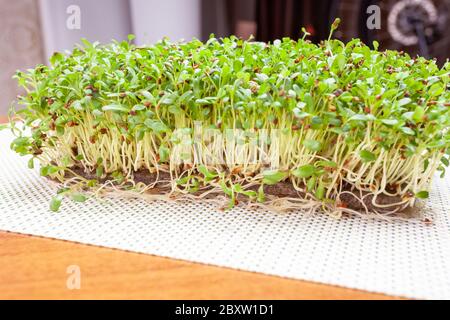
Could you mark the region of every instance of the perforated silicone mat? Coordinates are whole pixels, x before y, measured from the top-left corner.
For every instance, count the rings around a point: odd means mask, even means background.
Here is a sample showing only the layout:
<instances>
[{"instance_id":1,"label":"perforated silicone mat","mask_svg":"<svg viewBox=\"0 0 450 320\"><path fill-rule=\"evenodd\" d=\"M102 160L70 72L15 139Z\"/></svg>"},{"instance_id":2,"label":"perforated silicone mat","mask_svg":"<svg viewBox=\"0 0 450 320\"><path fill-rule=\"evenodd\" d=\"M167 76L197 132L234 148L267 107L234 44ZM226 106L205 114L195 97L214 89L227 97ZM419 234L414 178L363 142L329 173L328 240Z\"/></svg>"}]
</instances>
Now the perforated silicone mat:
<instances>
[{"instance_id":1,"label":"perforated silicone mat","mask_svg":"<svg viewBox=\"0 0 450 320\"><path fill-rule=\"evenodd\" d=\"M417 222L389 222L350 218L338 220L323 214L306 216L300 213L280 214L263 211L254 211L238 208L226 212L218 211L213 205L201 204L179 204L128 199L116 199L104 202L92 199L84 203L65 201L57 214L49 211L49 202L55 191L45 178L41 178L36 170L27 169L27 159L19 156L8 149L12 138L10 132L2 131L0 135L0 230L36 235L210 264L298 279L307 280L405 297L450 299L450 179L435 179L433 190L425 210L434 217L434 224L428 225Z\"/></svg>"}]
</instances>

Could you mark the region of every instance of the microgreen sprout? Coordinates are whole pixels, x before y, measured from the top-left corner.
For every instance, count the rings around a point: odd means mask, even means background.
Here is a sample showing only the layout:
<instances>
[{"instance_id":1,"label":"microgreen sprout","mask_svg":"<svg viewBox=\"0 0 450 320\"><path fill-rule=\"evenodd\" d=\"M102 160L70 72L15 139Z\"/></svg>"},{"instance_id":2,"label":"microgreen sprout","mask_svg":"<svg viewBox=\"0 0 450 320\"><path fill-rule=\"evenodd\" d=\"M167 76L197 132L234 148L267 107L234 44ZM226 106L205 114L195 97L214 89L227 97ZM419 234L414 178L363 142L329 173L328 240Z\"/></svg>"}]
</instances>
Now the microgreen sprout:
<instances>
[{"instance_id":1,"label":"microgreen sprout","mask_svg":"<svg viewBox=\"0 0 450 320\"><path fill-rule=\"evenodd\" d=\"M434 61L397 52L372 50L357 38L345 44L331 38L340 21L332 25L330 39L318 45L304 39L296 40L284 38L271 44L247 41L234 37L173 43L166 39L150 46L135 46L126 41L102 45L85 41L69 54L56 53L50 58L51 66L40 65L26 72L18 71L15 77L26 93L17 100L22 107L13 113L14 119L21 119L25 129L14 126L15 139L10 146L21 155L29 155L40 164L41 174L60 181L66 189L52 200L51 209L58 210L63 195L78 201L85 201L87 193L97 196L107 189L157 197L155 190L169 197L212 199L214 195L227 195L230 208L244 198L252 205L271 207L282 211L291 209L312 210L321 209L335 214L364 212L391 215L414 203L415 198L427 198L434 172L444 172L449 163L450 125L449 90L450 62L439 68ZM397 199L395 207L377 200L383 197ZM361 203L358 210L348 204L350 196ZM283 191L286 186L296 194ZM226 138L229 131L235 140ZM203 130L195 129L199 122Z\"/></svg>"}]
</instances>

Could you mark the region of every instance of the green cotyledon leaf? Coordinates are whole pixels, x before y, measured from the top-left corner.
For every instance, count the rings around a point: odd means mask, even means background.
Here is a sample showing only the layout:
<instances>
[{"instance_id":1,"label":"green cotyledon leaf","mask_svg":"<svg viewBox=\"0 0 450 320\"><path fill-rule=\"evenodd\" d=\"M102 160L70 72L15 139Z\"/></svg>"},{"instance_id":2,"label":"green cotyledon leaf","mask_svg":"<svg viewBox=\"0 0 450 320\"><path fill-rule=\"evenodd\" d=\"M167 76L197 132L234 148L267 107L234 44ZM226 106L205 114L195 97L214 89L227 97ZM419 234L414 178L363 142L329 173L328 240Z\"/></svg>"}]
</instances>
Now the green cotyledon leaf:
<instances>
[{"instance_id":1,"label":"green cotyledon leaf","mask_svg":"<svg viewBox=\"0 0 450 320\"><path fill-rule=\"evenodd\" d=\"M55 212L59 211L59 209L62 203L62 197L60 196L56 196L52 198L50 202L49 207L51 211Z\"/></svg>"},{"instance_id":2,"label":"green cotyledon leaf","mask_svg":"<svg viewBox=\"0 0 450 320\"><path fill-rule=\"evenodd\" d=\"M112 105L107 105L102 107L102 110L105 111L112 111L125 112L129 112L130 109L122 105L116 104L110 104Z\"/></svg>"},{"instance_id":3,"label":"green cotyledon leaf","mask_svg":"<svg viewBox=\"0 0 450 320\"><path fill-rule=\"evenodd\" d=\"M371 162L376 160L376 158L375 154L367 150L361 150L359 153L359 155L363 162Z\"/></svg>"},{"instance_id":4,"label":"green cotyledon leaf","mask_svg":"<svg viewBox=\"0 0 450 320\"><path fill-rule=\"evenodd\" d=\"M292 171L292 173L295 177L302 178L308 178L312 176L315 173L316 169L313 165L304 165Z\"/></svg>"},{"instance_id":5,"label":"green cotyledon leaf","mask_svg":"<svg viewBox=\"0 0 450 320\"><path fill-rule=\"evenodd\" d=\"M308 149L312 151L320 151L322 146L320 141L309 139L307 139L303 141L303 145Z\"/></svg>"},{"instance_id":6,"label":"green cotyledon leaf","mask_svg":"<svg viewBox=\"0 0 450 320\"><path fill-rule=\"evenodd\" d=\"M427 191L421 191L417 193L416 192L415 197L421 199L425 199L429 198L429 192Z\"/></svg>"},{"instance_id":7,"label":"green cotyledon leaf","mask_svg":"<svg viewBox=\"0 0 450 320\"><path fill-rule=\"evenodd\" d=\"M264 171L263 174L263 183L269 185L273 185L285 179L288 175L286 172L279 171L275 170L271 170L269 171Z\"/></svg>"}]
</instances>

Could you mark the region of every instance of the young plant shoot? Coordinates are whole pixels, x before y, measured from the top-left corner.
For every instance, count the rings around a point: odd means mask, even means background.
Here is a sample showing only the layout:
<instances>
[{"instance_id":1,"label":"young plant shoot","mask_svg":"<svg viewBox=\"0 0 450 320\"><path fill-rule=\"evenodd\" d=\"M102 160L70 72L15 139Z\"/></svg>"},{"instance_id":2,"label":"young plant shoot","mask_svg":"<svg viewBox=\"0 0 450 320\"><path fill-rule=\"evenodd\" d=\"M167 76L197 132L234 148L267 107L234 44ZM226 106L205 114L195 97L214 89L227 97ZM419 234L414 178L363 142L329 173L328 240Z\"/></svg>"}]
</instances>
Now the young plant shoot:
<instances>
[{"instance_id":1,"label":"young plant shoot","mask_svg":"<svg viewBox=\"0 0 450 320\"><path fill-rule=\"evenodd\" d=\"M174 44L165 39L151 46L136 46L126 41L103 45L86 41L69 54L55 53L50 60L50 66L41 65L16 75L19 84L27 92L17 100L22 107L12 113L11 127L16 136L11 146L19 154L32 156L29 166L39 162L41 175L60 182L60 189L51 203L51 210L58 210L64 197L80 201L107 193L137 196L152 199L176 199L184 201L214 201L227 209L239 203L253 207L262 207L280 211L295 210L310 212L319 210L338 216L345 214L391 217L414 205L417 199L427 198L433 177L438 170L442 175L449 163L450 137L450 62L439 68L434 61L394 51L378 51L378 43L372 49L357 38L346 44L331 39L315 45L304 38L297 41L287 38L268 44L230 37L218 40L212 37L205 43L198 40Z\"/></svg>"}]
</instances>

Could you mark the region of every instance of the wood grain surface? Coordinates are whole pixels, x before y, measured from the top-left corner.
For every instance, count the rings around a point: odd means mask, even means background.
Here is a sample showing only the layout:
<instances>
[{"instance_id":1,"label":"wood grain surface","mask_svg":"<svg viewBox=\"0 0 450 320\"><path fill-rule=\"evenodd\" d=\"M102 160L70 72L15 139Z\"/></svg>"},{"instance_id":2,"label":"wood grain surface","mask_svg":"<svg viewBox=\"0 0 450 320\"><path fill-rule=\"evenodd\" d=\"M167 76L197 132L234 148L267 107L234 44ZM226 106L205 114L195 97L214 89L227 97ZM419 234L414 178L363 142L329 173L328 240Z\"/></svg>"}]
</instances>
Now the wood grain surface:
<instances>
[{"instance_id":1,"label":"wood grain surface","mask_svg":"<svg viewBox=\"0 0 450 320\"><path fill-rule=\"evenodd\" d=\"M85 245L69 242L0 231L0 299L392 299L388 296L326 285L212 266L111 249ZM71 289L67 288L67 280L72 275L67 273L69 266L76 266L80 268L81 289ZM6 121L6 117L0 117L0 121Z\"/></svg>"},{"instance_id":2,"label":"wood grain surface","mask_svg":"<svg viewBox=\"0 0 450 320\"><path fill-rule=\"evenodd\" d=\"M387 296L325 285L205 265L153 256L50 239L4 232L0 232L0 299L387 299ZM67 280L71 275L68 271L69 266L78 266L80 271L80 289L68 289Z\"/></svg>"}]
</instances>

